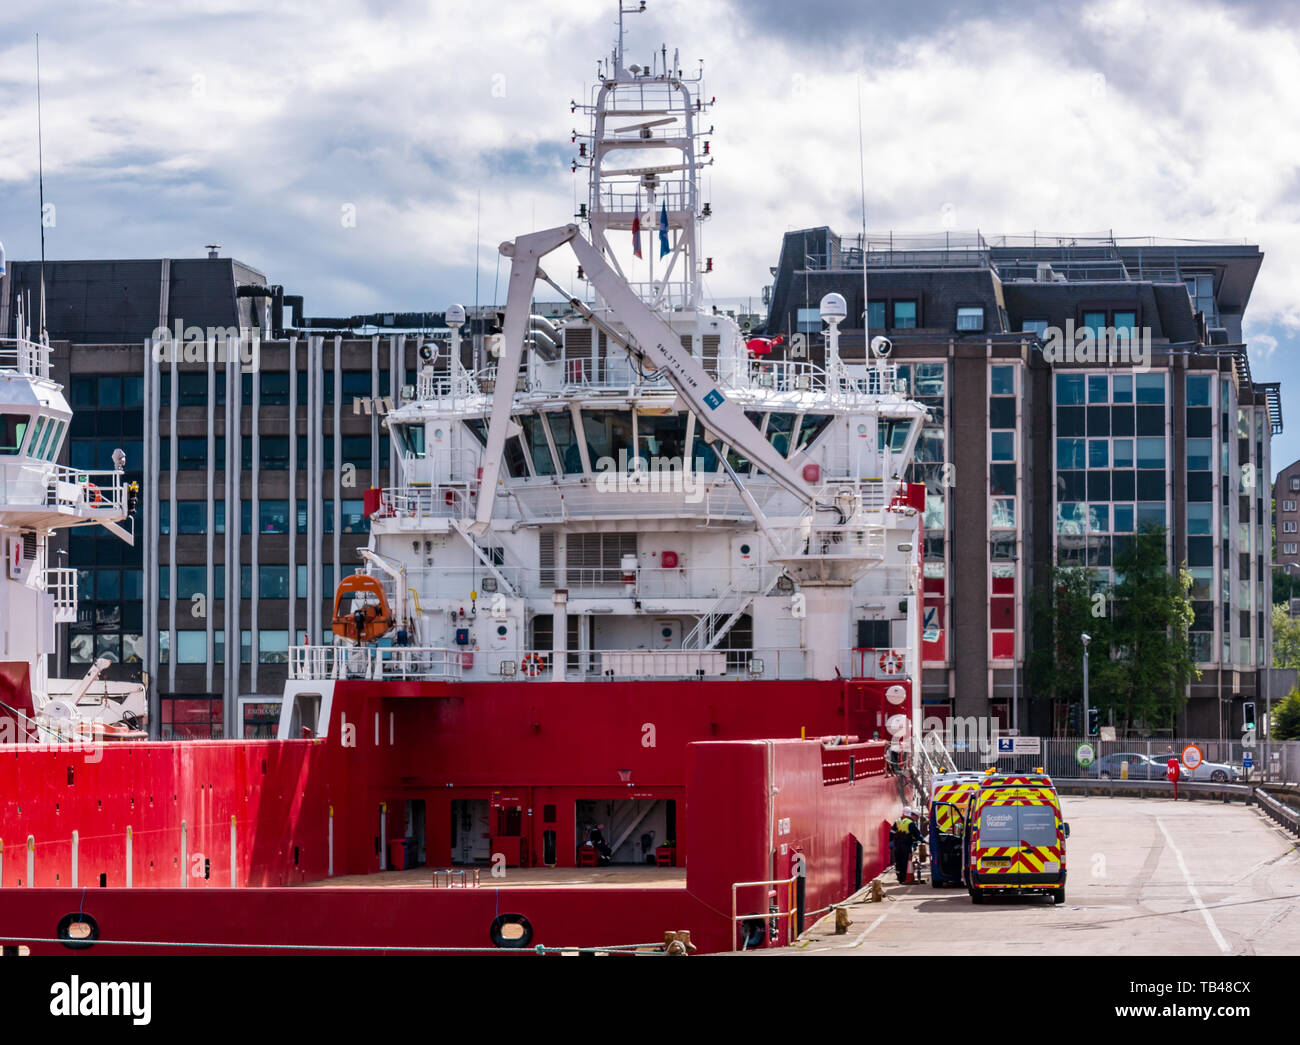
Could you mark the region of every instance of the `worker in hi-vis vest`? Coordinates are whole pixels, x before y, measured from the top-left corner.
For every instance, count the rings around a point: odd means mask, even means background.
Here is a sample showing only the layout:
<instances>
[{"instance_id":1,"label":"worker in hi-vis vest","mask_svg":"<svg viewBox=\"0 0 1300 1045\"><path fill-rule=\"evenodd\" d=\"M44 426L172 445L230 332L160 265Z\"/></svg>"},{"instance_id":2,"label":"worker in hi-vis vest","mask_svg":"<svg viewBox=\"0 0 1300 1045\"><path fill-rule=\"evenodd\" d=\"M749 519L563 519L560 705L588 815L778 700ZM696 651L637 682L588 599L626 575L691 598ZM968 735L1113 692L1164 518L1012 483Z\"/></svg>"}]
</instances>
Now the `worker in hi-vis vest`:
<instances>
[{"instance_id":1,"label":"worker in hi-vis vest","mask_svg":"<svg viewBox=\"0 0 1300 1045\"><path fill-rule=\"evenodd\" d=\"M908 876L908 866L913 852L922 839L918 822L919 816L915 809L905 808L902 814L892 827L890 837L891 852L899 883L906 883Z\"/></svg>"}]
</instances>

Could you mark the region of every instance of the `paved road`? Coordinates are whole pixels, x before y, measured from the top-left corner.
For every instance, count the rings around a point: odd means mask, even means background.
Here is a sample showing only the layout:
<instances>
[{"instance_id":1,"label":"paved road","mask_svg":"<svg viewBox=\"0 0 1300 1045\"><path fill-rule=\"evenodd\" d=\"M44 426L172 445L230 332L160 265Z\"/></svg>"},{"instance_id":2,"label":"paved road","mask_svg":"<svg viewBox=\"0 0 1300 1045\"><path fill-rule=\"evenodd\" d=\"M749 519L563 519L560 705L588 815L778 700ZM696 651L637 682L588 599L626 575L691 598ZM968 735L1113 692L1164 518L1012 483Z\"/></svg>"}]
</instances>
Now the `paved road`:
<instances>
[{"instance_id":1,"label":"paved road","mask_svg":"<svg viewBox=\"0 0 1300 1045\"><path fill-rule=\"evenodd\" d=\"M1062 796L1064 816L1071 826L1066 904L1053 907L1047 899L1027 898L973 906L965 889L896 884L891 871L886 877L887 900L880 904L858 903L850 908L852 923L846 936L833 936L833 919L825 919L809 930L797 953L833 955L876 954L1123 954L1300 954L1300 854L1295 840L1252 809L1239 804L1159 799L1076 797Z\"/></svg>"}]
</instances>

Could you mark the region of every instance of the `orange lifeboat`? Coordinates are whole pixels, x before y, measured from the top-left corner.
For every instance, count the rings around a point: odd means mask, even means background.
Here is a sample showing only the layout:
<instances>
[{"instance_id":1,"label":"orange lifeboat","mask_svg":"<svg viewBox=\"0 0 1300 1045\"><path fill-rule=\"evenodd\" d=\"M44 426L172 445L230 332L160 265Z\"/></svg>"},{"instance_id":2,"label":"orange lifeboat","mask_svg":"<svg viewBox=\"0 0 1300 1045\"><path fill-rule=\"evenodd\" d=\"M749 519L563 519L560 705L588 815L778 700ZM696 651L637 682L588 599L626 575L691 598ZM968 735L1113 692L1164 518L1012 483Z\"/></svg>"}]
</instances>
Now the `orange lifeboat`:
<instances>
[{"instance_id":1,"label":"orange lifeboat","mask_svg":"<svg viewBox=\"0 0 1300 1045\"><path fill-rule=\"evenodd\" d=\"M395 623L380 582L377 578L363 574L355 574L341 580L336 590L332 623L332 631L334 635L361 643L376 641L387 633ZM364 597L354 600L353 608L348 609L343 605L346 598L358 595Z\"/></svg>"}]
</instances>

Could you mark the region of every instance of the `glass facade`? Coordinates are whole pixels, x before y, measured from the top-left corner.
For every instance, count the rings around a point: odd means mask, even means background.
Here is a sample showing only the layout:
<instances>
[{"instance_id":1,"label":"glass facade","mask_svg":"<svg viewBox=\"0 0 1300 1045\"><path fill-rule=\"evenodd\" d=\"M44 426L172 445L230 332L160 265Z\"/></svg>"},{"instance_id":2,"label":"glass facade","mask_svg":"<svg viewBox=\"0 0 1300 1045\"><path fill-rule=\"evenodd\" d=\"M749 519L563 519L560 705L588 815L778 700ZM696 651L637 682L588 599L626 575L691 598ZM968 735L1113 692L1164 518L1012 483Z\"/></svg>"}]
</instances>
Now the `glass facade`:
<instances>
[{"instance_id":1,"label":"glass facade","mask_svg":"<svg viewBox=\"0 0 1300 1045\"><path fill-rule=\"evenodd\" d=\"M948 588L948 524L951 489L953 484L947 440L948 393L948 368L945 362L920 362L898 365L898 375L913 396L930 411L930 420L923 426L907 476L909 482L926 484L924 567L924 595L922 659L925 666L942 667L948 660L947 625L950 610Z\"/></svg>"},{"instance_id":2,"label":"glass facade","mask_svg":"<svg viewBox=\"0 0 1300 1045\"><path fill-rule=\"evenodd\" d=\"M136 677L143 660L143 541L138 539L133 547L98 527L70 531L66 563L53 554L50 566L70 565L78 570L78 602L76 620L68 630L68 661L72 675L80 675L99 657L131 665L128 676ZM143 377L114 374L110 375L78 375L69 381L68 396L75 412L69 429L68 460L74 468L112 469L112 452L119 447L127 454L125 479L140 482L143 477Z\"/></svg>"},{"instance_id":3,"label":"glass facade","mask_svg":"<svg viewBox=\"0 0 1300 1045\"><path fill-rule=\"evenodd\" d=\"M1091 567L1113 582L1114 557L1144 524L1170 525L1169 495L1170 456L1167 451L1168 401L1167 376L1162 372L1117 374L1072 371L1055 373L1054 520L1057 564L1064 566Z\"/></svg>"},{"instance_id":4,"label":"glass facade","mask_svg":"<svg viewBox=\"0 0 1300 1045\"><path fill-rule=\"evenodd\" d=\"M1019 422L1019 386L1022 368L1016 363L992 363L989 368L988 424L989 516L989 599L990 661L1012 665L1018 658L1018 634L1019 547L1021 433Z\"/></svg>"}]
</instances>

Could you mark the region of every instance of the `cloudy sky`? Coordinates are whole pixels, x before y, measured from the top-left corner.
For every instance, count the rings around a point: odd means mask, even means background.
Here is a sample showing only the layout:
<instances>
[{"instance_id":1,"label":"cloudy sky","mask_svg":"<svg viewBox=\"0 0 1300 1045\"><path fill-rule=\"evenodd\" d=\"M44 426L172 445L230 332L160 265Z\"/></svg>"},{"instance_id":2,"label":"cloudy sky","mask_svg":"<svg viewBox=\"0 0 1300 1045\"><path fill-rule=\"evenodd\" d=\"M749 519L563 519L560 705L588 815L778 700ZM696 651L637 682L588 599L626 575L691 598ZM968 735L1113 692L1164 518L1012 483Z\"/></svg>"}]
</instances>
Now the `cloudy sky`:
<instances>
[{"instance_id":1,"label":"cloudy sky","mask_svg":"<svg viewBox=\"0 0 1300 1045\"><path fill-rule=\"evenodd\" d=\"M304 297L311 315L431 308L476 299L490 301L498 280L496 244L521 232L571 221L582 174L570 174L570 99L581 96L614 35L615 0L122 0L6 0L0 12L0 234L12 259L38 256L34 35L41 35L46 193L56 223L46 231L50 258L198 256L210 241ZM874 229L1141 235L1258 243L1267 255L1247 315L1255 378L1282 380L1289 431L1273 443L1276 462L1300 458L1300 16L1289 5L1218 0L1097 0L1081 3L804 0L649 0L647 13L629 18L629 62L667 43L690 69L703 59L716 129L705 189L716 216L706 228L705 251L717 260L706 290L719 301L758 296L786 229L825 224L851 234L860 223L857 99L861 83L869 226Z\"/></svg>"}]
</instances>

